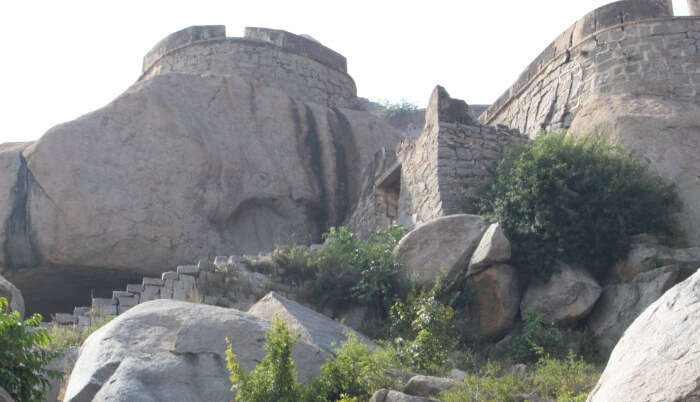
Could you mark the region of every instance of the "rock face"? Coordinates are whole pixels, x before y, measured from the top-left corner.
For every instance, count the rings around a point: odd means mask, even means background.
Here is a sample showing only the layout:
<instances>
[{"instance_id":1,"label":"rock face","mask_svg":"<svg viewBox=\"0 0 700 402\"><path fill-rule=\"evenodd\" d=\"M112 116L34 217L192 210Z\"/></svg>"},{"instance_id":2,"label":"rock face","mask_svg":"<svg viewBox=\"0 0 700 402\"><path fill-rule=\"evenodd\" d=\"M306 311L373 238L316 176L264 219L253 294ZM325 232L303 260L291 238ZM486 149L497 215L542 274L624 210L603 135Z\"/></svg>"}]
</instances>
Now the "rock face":
<instances>
[{"instance_id":1,"label":"rock face","mask_svg":"<svg viewBox=\"0 0 700 402\"><path fill-rule=\"evenodd\" d=\"M9 168L0 174L0 218L5 218L4 247L0 251L0 260L6 276L22 290L37 279L20 268L40 266L69 283L67 266L91 271L112 269L155 275L174 267L208 255L256 254L282 244L315 242L329 225L340 225L359 194L361 170L380 147L394 147L401 135L369 112L352 109L356 105L355 85L344 69L345 58L314 42L281 31L249 30L247 38L226 38L221 27L194 27L169 36L148 54L143 77L109 105L71 122L54 127L33 144L6 145L0 148L0 163Z\"/></svg>"},{"instance_id":2,"label":"rock face","mask_svg":"<svg viewBox=\"0 0 700 402\"><path fill-rule=\"evenodd\" d=\"M597 337L598 345L601 349L609 351L613 348L628 327L646 308L660 297L668 289L676 283L680 270L678 266L673 265L638 274L632 282L606 286L588 321L590 327Z\"/></svg>"},{"instance_id":3,"label":"rock face","mask_svg":"<svg viewBox=\"0 0 700 402\"><path fill-rule=\"evenodd\" d=\"M301 335L301 339L317 345L329 352L341 346L341 342L346 339L348 333L353 333L362 341L370 345L375 345L365 337L346 326L341 324L294 301L288 299L274 292L270 292L248 310L248 314L270 321L277 316L293 331Z\"/></svg>"},{"instance_id":4,"label":"rock face","mask_svg":"<svg viewBox=\"0 0 700 402\"><path fill-rule=\"evenodd\" d=\"M490 225L482 237L477 248L471 258L469 265L468 275L470 276L475 274L487 267L494 264L507 262L511 256L511 250L510 243L504 234L499 223L495 223Z\"/></svg>"},{"instance_id":5,"label":"rock face","mask_svg":"<svg viewBox=\"0 0 700 402\"><path fill-rule=\"evenodd\" d=\"M574 322L588 314L601 294L602 288L588 271L581 269L574 269L565 264L561 264L559 272L553 275L547 283L538 285L529 285L521 301L520 306L521 313L527 309L532 309L544 314L555 322L564 324Z\"/></svg>"},{"instance_id":6,"label":"rock face","mask_svg":"<svg viewBox=\"0 0 700 402\"><path fill-rule=\"evenodd\" d=\"M514 267L504 264L499 264L490 267L469 279L468 285L474 296L474 300L471 304L471 317L480 336L496 338L510 329L518 313L520 298L520 288L518 282L517 273Z\"/></svg>"},{"instance_id":7,"label":"rock face","mask_svg":"<svg viewBox=\"0 0 700 402\"><path fill-rule=\"evenodd\" d=\"M626 150L650 169L676 185L679 196L683 204L678 217L689 245L700 246L700 187L697 182L700 172L700 155L694 151L700 147L700 136L698 132L700 125L700 104L650 96L630 96L618 95L598 98L589 102L576 116L572 122L570 132L576 135L584 135L598 131L609 136L611 140L624 144Z\"/></svg>"},{"instance_id":8,"label":"rock face","mask_svg":"<svg viewBox=\"0 0 700 402\"><path fill-rule=\"evenodd\" d=\"M64 401L114 400L121 401L146 400L179 401L227 401L233 399L225 358L226 338L231 341L233 351L244 368L249 372L264 356L265 333L270 330L269 322L237 310L169 300L157 300L138 305L92 334L81 347L80 355L71 374ZM330 355L317 346L302 339L294 347L293 357L301 382L319 374L319 368Z\"/></svg>"},{"instance_id":9,"label":"rock face","mask_svg":"<svg viewBox=\"0 0 700 402\"><path fill-rule=\"evenodd\" d=\"M649 306L630 326L615 347L607 365L598 383L589 396L588 401L700 401L700 343L697 338L700 333L700 270L691 277L669 290L658 300Z\"/></svg>"},{"instance_id":10,"label":"rock face","mask_svg":"<svg viewBox=\"0 0 700 402\"><path fill-rule=\"evenodd\" d=\"M20 319L24 319L25 309L24 300L20 291L15 286L0 275L0 296L8 300L9 306L11 310L16 311L20 313Z\"/></svg>"},{"instance_id":11,"label":"rock face","mask_svg":"<svg viewBox=\"0 0 700 402\"><path fill-rule=\"evenodd\" d=\"M398 245L396 261L402 266L402 270L408 278L414 280L419 286L432 286L443 268L448 278L454 278L466 269L469 259L486 229L481 221L481 217L476 215L458 214L435 219L417 227L402 238Z\"/></svg>"}]
</instances>

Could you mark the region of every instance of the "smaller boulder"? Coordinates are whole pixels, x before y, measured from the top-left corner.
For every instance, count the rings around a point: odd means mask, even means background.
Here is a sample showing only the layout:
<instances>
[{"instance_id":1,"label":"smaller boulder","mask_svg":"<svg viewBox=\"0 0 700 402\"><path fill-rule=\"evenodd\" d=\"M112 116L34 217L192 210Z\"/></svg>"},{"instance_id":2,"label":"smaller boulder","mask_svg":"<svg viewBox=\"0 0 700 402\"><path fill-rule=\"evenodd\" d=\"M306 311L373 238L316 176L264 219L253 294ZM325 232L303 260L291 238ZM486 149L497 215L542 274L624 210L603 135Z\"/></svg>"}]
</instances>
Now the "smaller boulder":
<instances>
[{"instance_id":1,"label":"smaller boulder","mask_svg":"<svg viewBox=\"0 0 700 402\"><path fill-rule=\"evenodd\" d=\"M408 395L404 393L392 390L380 389L375 392L371 398L370 402L440 402L433 399L423 397Z\"/></svg>"},{"instance_id":2,"label":"smaller boulder","mask_svg":"<svg viewBox=\"0 0 700 402\"><path fill-rule=\"evenodd\" d=\"M700 270L688 279L669 290L640 314L629 327L615 347L597 384L590 394L588 401L700 401L700 343L697 338L700 333Z\"/></svg>"},{"instance_id":3,"label":"smaller boulder","mask_svg":"<svg viewBox=\"0 0 700 402\"><path fill-rule=\"evenodd\" d=\"M681 269L680 275L682 279L691 275L700 265L700 247L694 247L682 249L675 249L660 245L647 242L641 242L632 245L627 258L615 264L608 279L609 283L620 283L618 282L630 283L638 274L652 270L661 266L676 265Z\"/></svg>"},{"instance_id":4,"label":"smaller boulder","mask_svg":"<svg viewBox=\"0 0 700 402\"><path fill-rule=\"evenodd\" d=\"M482 237L474 253L472 254L468 269L468 276L471 276L481 271L487 267L494 264L507 262L511 256L511 248L510 243L504 234L499 223L495 223L490 225Z\"/></svg>"},{"instance_id":5,"label":"smaller boulder","mask_svg":"<svg viewBox=\"0 0 700 402\"><path fill-rule=\"evenodd\" d=\"M594 308L588 320L588 324L596 336L598 345L602 350L609 351L613 348L630 324L636 319L639 314L662 295L668 289L676 283L681 269L676 264L646 272L637 275L631 283L623 283L605 286L599 301Z\"/></svg>"},{"instance_id":6,"label":"smaller boulder","mask_svg":"<svg viewBox=\"0 0 700 402\"><path fill-rule=\"evenodd\" d=\"M592 309L602 292L602 288L591 274L585 270L572 268L566 264L561 263L559 272L552 275L549 281L544 284L529 285L520 304L521 314L528 308L544 314L557 323L572 323L587 315Z\"/></svg>"},{"instance_id":7,"label":"smaller boulder","mask_svg":"<svg viewBox=\"0 0 700 402\"><path fill-rule=\"evenodd\" d=\"M0 275L0 297L3 297L7 299L11 310L19 312L20 316L20 319L23 319L25 314L25 306L23 297L19 289L10 282Z\"/></svg>"},{"instance_id":8,"label":"smaller boulder","mask_svg":"<svg viewBox=\"0 0 700 402\"><path fill-rule=\"evenodd\" d=\"M420 225L404 236L398 243L396 261L402 266L402 271L408 279L413 280L419 286L426 286L431 287L442 270L446 272L448 279L456 277L466 270L468 261L479 243L485 228L479 215L458 214L438 218Z\"/></svg>"},{"instance_id":9,"label":"smaller boulder","mask_svg":"<svg viewBox=\"0 0 700 402\"><path fill-rule=\"evenodd\" d=\"M456 385L455 379L421 375L416 375L410 379L403 389L403 393L410 395L424 397L439 396L440 392L449 390Z\"/></svg>"},{"instance_id":10,"label":"smaller boulder","mask_svg":"<svg viewBox=\"0 0 700 402\"><path fill-rule=\"evenodd\" d=\"M14 400L1 386L0 389L0 402L14 402Z\"/></svg>"},{"instance_id":11,"label":"smaller boulder","mask_svg":"<svg viewBox=\"0 0 700 402\"><path fill-rule=\"evenodd\" d=\"M377 346L364 336L356 332L351 328L294 301L288 299L275 292L270 292L248 309L248 314L270 321L277 316L294 332L300 334L302 339L315 344L328 351L338 348L347 337L348 332L356 335L360 341L372 346Z\"/></svg>"},{"instance_id":12,"label":"smaller boulder","mask_svg":"<svg viewBox=\"0 0 700 402\"><path fill-rule=\"evenodd\" d=\"M520 290L517 273L514 267L504 264L499 264L490 267L470 278L468 282L469 288L475 296L471 306L471 316L479 335L489 338L496 338L502 335L511 328L518 313L520 300Z\"/></svg>"}]
</instances>

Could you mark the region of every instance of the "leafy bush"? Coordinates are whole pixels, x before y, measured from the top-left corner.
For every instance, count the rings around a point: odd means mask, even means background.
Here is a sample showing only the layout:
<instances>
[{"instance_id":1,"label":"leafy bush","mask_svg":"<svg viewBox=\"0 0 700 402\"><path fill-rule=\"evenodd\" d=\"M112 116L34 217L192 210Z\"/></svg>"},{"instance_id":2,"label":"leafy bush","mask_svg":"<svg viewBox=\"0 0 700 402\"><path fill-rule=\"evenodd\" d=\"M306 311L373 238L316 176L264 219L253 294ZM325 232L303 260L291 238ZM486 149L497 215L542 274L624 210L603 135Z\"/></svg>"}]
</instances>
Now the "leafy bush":
<instances>
[{"instance_id":1,"label":"leafy bush","mask_svg":"<svg viewBox=\"0 0 700 402\"><path fill-rule=\"evenodd\" d=\"M584 361L583 358L576 358L571 350L565 359L557 359L546 355L540 358L535 365L535 369L532 381L532 386L533 392L540 396L554 398L559 401L585 401L589 392L596 384L600 375L600 370L595 366Z\"/></svg>"},{"instance_id":2,"label":"leafy bush","mask_svg":"<svg viewBox=\"0 0 700 402\"><path fill-rule=\"evenodd\" d=\"M391 103L386 100L382 102L376 103L377 110L376 112L379 116L390 119L399 117L399 116L416 111L418 108L416 105L409 102L404 99L397 103Z\"/></svg>"},{"instance_id":3,"label":"leafy bush","mask_svg":"<svg viewBox=\"0 0 700 402\"><path fill-rule=\"evenodd\" d=\"M267 342L264 347L268 353L252 372L248 373L241 366L232 350L230 342L226 352L228 369L231 373L232 391L236 391L236 400L249 402L294 401L310 402L333 401L350 401L368 400L376 389L394 386L394 380L385 373L394 365L390 354L381 349L374 350L369 346L359 341L355 334L348 334L348 338L339 348L334 351L335 359L329 359L321 367L321 375L313 381L308 387L297 382L297 373L291 356L293 347L300 336L291 336L290 329L276 316L272 323L272 331L265 334Z\"/></svg>"},{"instance_id":4,"label":"leafy bush","mask_svg":"<svg viewBox=\"0 0 700 402\"><path fill-rule=\"evenodd\" d=\"M45 399L47 387L51 379L62 379L62 374L60 372L43 368L58 356L58 352L40 349L52 340L46 330L38 327L42 320L40 314L35 314L25 321L20 320L18 312L9 312L9 305L7 299L0 297L0 386L6 390L15 400L24 401L41 401Z\"/></svg>"},{"instance_id":5,"label":"leafy bush","mask_svg":"<svg viewBox=\"0 0 700 402\"><path fill-rule=\"evenodd\" d=\"M440 303L436 296L440 285L436 285L430 292L423 290L419 293L413 292L408 296L406 302L398 301L393 305L390 312L391 323L391 333L395 338L396 352L401 363L421 372L432 374L441 374L445 371L450 352L454 351L458 342L454 325L454 313L453 309Z\"/></svg>"},{"instance_id":6,"label":"leafy bush","mask_svg":"<svg viewBox=\"0 0 700 402\"><path fill-rule=\"evenodd\" d=\"M595 385L601 373L600 369L586 362L582 359L577 359L571 353L564 359L557 359L546 355L542 357L535 363L534 368L527 376L521 377L495 363L489 362L476 374L467 374L462 382L452 390L441 393L440 398L443 402L482 401L498 401L515 402L523 399L517 395L534 395L563 402L582 402L586 400L588 393Z\"/></svg>"},{"instance_id":7,"label":"leafy bush","mask_svg":"<svg viewBox=\"0 0 700 402\"><path fill-rule=\"evenodd\" d=\"M611 146L601 135L594 135L578 141L564 133L540 135L536 140L507 150L494 180L476 200L478 211L490 220L500 222L506 235L511 241L514 262L525 275L526 280L545 282L557 268L556 260L582 266L599 275L604 274L614 262L627 254L631 235L640 233L673 234L675 226L670 212L678 200L672 187L663 183L659 177L646 173L638 162L622 152L621 147Z\"/></svg>"},{"instance_id":8,"label":"leafy bush","mask_svg":"<svg viewBox=\"0 0 700 402\"><path fill-rule=\"evenodd\" d=\"M236 392L236 400L248 402L266 402L271 401L294 402L301 400L301 393L303 389L297 382L297 372L291 357L293 346L300 336L292 336L290 331L277 316L272 323L272 331L265 334L267 355L256 367L251 373L247 373L241 366L232 350L230 343L226 351L227 366L231 374L230 379L233 384L231 390Z\"/></svg>"},{"instance_id":9,"label":"leafy bush","mask_svg":"<svg viewBox=\"0 0 700 402\"><path fill-rule=\"evenodd\" d=\"M317 252L313 253L301 246L281 247L273 253L272 259L284 269L283 278L298 284L303 282L309 297L315 304L325 307L339 308L346 307L349 303L369 307L377 318L385 318L390 307L395 299L405 294L408 286L398 274L398 265L395 261L394 248L406 231L403 227L393 225L386 229L377 232L368 240L362 239L344 227L334 228L323 234L323 239L330 239L329 243Z\"/></svg>"},{"instance_id":10,"label":"leafy bush","mask_svg":"<svg viewBox=\"0 0 700 402\"><path fill-rule=\"evenodd\" d=\"M342 343L340 348L334 350L335 360L329 359L321 368L321 376L315 380L312 386L313 394L325 398L322 400L350 400L355 397L359 400L369 400L375 390L382 388L392 388L396 385L394 379L387 374L387 370L395 366L390 352L380 348L374 349L366 344L359 341L356 335L349 333L346 341Z\"/></svg>"},{"instance_id":11,"label":"leafy bush","mask_svg":"<svg viewBox=\"0 0 700 402\"><path fill-rule=\"evenodd\" d=\"M565 345L564 333L552 322L547 320L546 316L531 309L526 309L523 313L523 329L519 334L512 337L507 348L510 356L516 363L529 363L538 360L538 350L557 356L564 356L566 348Z\"/></svg>"}]
</instances>

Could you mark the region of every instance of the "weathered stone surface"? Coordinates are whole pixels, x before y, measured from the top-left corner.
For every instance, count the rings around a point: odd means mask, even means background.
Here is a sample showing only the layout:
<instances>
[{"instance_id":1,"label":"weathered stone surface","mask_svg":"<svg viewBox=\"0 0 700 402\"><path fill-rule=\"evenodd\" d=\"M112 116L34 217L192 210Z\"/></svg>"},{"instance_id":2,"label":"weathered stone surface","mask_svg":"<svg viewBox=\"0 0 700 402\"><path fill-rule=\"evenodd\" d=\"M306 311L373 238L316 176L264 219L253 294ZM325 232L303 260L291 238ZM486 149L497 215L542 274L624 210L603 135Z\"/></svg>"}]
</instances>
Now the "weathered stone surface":
<instances>
[{"instance_id":1,"label":"weathered stone surface","mask_svg":"<svg viewBox=\"0 0 700 402\"><path fill-rule=\"evenodd\" d=\"M511 250L510 243L504 234L499 223L493 223L488 228L482 237L476 249L471 257L468 270L468 276L474 275L490 265L507 262L511 256Z\"/></svg>"},{"instance_id":2,"label":"weathered stone surface","mask_svg":"<svg viewBox=\"0 0 700 402\"><path fill-rule=\"evenodd\" d=\"M467 268L467 263L471 255L476 248L480 239L486 228L481 221L481 217L476 215L461 214L447 216L435 219L417 227L402 238L398 245L396 261L401 265L401 270L409 279L414 280L418 286L431 286L440 272L444 270L448 278L453 278L463 273Z\"/></svg>"},{"instance_id":3,"label":"weathered stone surface","mask_svg":"<svg viewBox=\"0 0 700 402\"><path fill-rule=\"evenodd\" d=\"M63 380L50 379L45 400L49 402L58 402L63 400L62 396L65 390L70 374L79 354L79 347L68 347L68 348L61 350L59 357L51 361L44 369L60 371L64 376Z\"/></svg>"},{"instance_id":4,"label":"weathered stone surface","mask_svg":"<svg viewBox=\"0 0 700 402\"><path fill-rule=\"evenodd\" d=\"M700 153L695 151L700 148L700 137L697 133L700 125L700 104L667 97L617 95L596 98L585 105L572 122L570 132L579 136L585 135L598 131L610 136L610 140L623 144L628 152L651 170L676 185L682 206L678 219L686 235L686 240L690 246L700 246L700 188L697 184L697 179L700 175Z\"/></svg>"},{"instance_id":5,"label":"weathered stone surface","mask_svg":"<svg viewBox=\"0 0 700 402\"><path fill-rule=\"evenodd\" d=\"M408 395L404 393L392 390L380 389L375 392L372 397L370 402L438 402L434 399L432 399L423 397Z\"/></svg>"},{"instance_id":6,"label":"weathered stone surface","mask_svg":"<svg viewBox=\"0 0 700 402\"><path fill-rule=\"evenodd\" d=\"M98 400L227 401L233 399L225 361L226 337L231 341L233 351L245 370L250 371L266 354L262 347L265 342L264 333L270 330L269 322L237 310L191 303L186 303L167 300L158 300L139 305L113 320L90 336L81 349L67 388L65 402ZM294 347L293 357L301 381L319 374L319 369L329 355L317 346L302 339Z\"/></svg>"},{"instance_id":7,"label":"weathered stone surface","mask_svg":"<svg viewBox=\"0 0 700 402\"><path fill-rule=\"evenodd\" d=\"M588 320L588 324L595 334L600 348L607 351L612 349L628 327L642 311L655 301L668 289L676 283L679 273L679 267L674 265L655 269L637 275L632 282L609 285L604 288L600 299L594 308Z\"/></svg>"},{"instance_id":8,"label":"weathered stone surface","mask_svg":"<svg viewBox=\"0 0 700 402\"><path fill-rule=\"evenodd\" d=\"M589 272L580 268L575 269L561 262L559 272L554 274L547 283L529 285L520 303L521 314L527 309L532 309L544 314L550 319L563 324L575 322L588 314L601 294L602 288Z\"/></svg>"},{"instance_id":9,"label":"weathered stone surface","mask_svg":"<svg viewBox=\"0 0 700 402\"><path fill-rule=\"evenodd\" d=\"M496 338L502 335L511 328L518 312L520 299L520 290L516 271L514 267L504 264L497 264L486 269L469 279L468 285L474 296L474 300L471 305L471 316L478 334L485 337Z\"/></svg>"},{"instance_id":10,"label":"weathered stone surface","mask_svg":"<svg viewBox=\"0 0 700 402\"><path fill-rule=\"evenodd\" d=\"M662 297L646 308L642 314L634 320L613 350L607 365L595 388L591 392L588 401L700 401L700 343L697 338L700 333L700 270L692 276L666 292Z\"/></svg>"},{"instance_id":11,"label":"weathered stone surface","mask_svg":"<svg viewBox=\"0 0 700 402\"><path fill-rule=\"evenodd\" d=\"M639 274L666 265L678 265L681 270L681 276L684 278L690 276L700 265L700 247L695 247L683 249L675 249L656 244L646 243L633 244L627 258L614 265L608 279L611 283L624 282L630 282Z\"/></svg>"},{"instance_id":12,"label":"weathered stone surface","mask_svg":"<svg viewBox=\"0 0 700 402\"><path fill-rule=\"evenodd\" d=\"M19 289L7 280L0 274L0 297L7 299L9 306L11 310L19 312L21 320L24 318L25 310L24 300L22 294Z\"/></svg>"},{"instance_id":13,"label":"weathered stone surface","mask_svg":"<svg viewBox=\"0 0 700 402\"><path fill-rule=\"evenodd\" d=\"M402 392L409 395L425 397L438 396L440 392L451 389L457 383L454 379L430 376L419 375L412 377L404 387Z\"/></svg>"},{"instance_id":14,"label":"weathered stone surface","mask_svg":"<svg viewBox=\"0 0 700 402\"><path fill-rule=\"evenodd\" d=\"M77 324L78 320L78 318L72 314L62 313L56 313L55 316L55 320L58 324L62 325L73 324Z\"/></svg>"},{"instance_id":15,"label":"weathered stone surface","mask_svg":"<svg viewBox=\"0 0 700 402\"><path fill-rule=\"evenodd\" d=\"M1 387L0 388L0 402L15 402L13 398Z\"/></svg>"},{"instance_id":16,"label":"weathered stone surface","mask_svg":"<svg viewBox=\"0 0 700 402\"><path fill-rule=\"evenodd\" d=\"M248 314L270 321L277 315L294 332L300 334L301 338L313 343L328 351L338 348L345 339L347 333L353 333L364 343L374 346L375 344L362 335L356 332L349 327L331 319L296 302L288 299L275 292L270 292L248 309Z\"/></svg>"},{"instance_id":17,"label":"weathered stone surface","mask_svg":"<svg viewBox=\"0 0 700 402\"><path fill-rule=\"evenodd\" d=\"M0 220L13 223L11 232L3 233L14 254L0 257L6 266L26 274L5 275L21 289L32 286L36 278L27 267L38 266L60 273L71 267L89 271L116 269L124 273L157 274L204 255L256 254L281 244L317 242L323 229L341 224L359 195L360 172L380 147L394 148L402 134L368 112L356 109L356 89L350 76L313 58L335 53L329 49L309 48L257 38L233 39L206 36L192 43L194 32L209 32L195 29L182 37L177 35L170 44L185 40L183 49L162 48L164 57L152 60L140 80L107 106L67 123L56 126L31 145L0 147L0 166L10 167L0 175ZM73 292L62 293L57 285L52 297L75 297ZM299 38L292 34L276 32L276 38ZM91 284L84 284L87 294Z\"/></svg>"}]
</instances>

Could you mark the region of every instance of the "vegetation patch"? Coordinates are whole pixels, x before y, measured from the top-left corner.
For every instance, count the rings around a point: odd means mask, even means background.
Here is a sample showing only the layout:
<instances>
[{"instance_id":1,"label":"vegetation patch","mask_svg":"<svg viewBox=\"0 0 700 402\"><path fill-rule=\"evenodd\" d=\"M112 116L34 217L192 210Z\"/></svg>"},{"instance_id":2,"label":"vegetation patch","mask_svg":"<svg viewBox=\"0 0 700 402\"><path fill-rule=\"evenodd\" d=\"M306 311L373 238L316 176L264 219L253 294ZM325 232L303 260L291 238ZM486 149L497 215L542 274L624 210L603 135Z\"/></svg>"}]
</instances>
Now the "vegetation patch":
<instances>
[{"instance_id":1,"label":"vegetation patch","mask_svg":"<svg viewBox=\"0 0 700 402\"><path fill-rule=\"evenodd\" d=\"M476 201L479 212L489 220L500 222L512 246L512 261L522 273L525 281L546 282L556 269L558 260L588 269L600 277L619 259L626 255L630 246L630 235L642 233L651 233L669 237L676 233L672 212L677 204L677 197L673 187L663 182L661 178L644 171L639 162L624 153L620 147L611 145L604 136L594 135L578 140L563 133L541 134L536 140L508 149L493 181Z\"/></svg>"}]
</instances>

